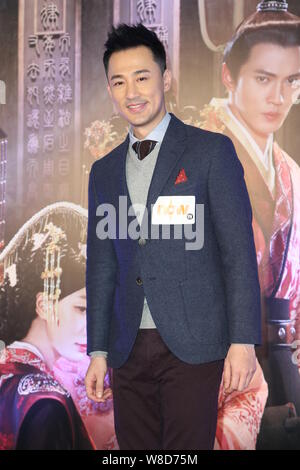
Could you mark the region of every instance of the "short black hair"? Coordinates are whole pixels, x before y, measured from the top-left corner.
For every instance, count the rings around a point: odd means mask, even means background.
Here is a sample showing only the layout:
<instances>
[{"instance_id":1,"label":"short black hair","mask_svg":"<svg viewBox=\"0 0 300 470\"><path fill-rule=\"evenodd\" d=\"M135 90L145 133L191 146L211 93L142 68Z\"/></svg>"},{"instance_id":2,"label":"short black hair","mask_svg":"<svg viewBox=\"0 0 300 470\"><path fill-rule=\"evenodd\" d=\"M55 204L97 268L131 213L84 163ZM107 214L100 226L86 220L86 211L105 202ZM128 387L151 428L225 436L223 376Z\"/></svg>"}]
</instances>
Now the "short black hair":
<instances>
[{"instance_id":1,"label":"short black hair","mask_svg":"<svg viewBox=\"0 0 300 470\"><path fill-rule=\"evenodd\" d=\"M159 39L155 32L148 29L141 23L134 25L128 25L123 23L118 25L117 27L112 26L112 28L108 35L105 45L105 51L103 57L103 61L105 69L106 75L108 75L108 71L109 59L113 53L141 46L147 46L152 52L154 61L157 62L163 74L167 67L166 60L166 52L163 44Z\"/></svg>"},{"instance_id":2,"label":"short black hair","mask_svg":"<svg viewBox=\"0 0 300 470\"><path fill-rule=\"evenodd\" d=\"M227 45L224 51L223 61L227 65L232 77L235 81L237 80L242 66L248 61L252 48L256 45L263 43L269 43L286 47L300 46L300 27L295 25L282 25L278 27L271 26L267 27L254 29L246 32L236 39L235 35L232 40Z\"/></svg>"}]
</instances>

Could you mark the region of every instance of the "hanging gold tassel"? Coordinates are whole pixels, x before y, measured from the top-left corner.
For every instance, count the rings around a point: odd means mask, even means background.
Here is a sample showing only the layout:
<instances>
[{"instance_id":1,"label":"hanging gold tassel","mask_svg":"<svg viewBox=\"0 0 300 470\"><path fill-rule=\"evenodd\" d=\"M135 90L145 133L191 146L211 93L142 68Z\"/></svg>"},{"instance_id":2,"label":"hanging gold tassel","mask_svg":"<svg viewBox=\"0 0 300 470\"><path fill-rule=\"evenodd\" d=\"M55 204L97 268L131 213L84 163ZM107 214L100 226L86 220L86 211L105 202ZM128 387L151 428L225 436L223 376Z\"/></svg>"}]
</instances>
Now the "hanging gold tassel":
<instances>
[{"instance_id":1,"label":"hanging gold tassel","mask_svg":"<svg viewBox=\"0 0 300 470\"><path fill-rule=\"evenodd\" d=\"M60 263L61 249L59 245L59 240L65 237L63 230L56 226L52 223L47 224L45 228L48 231L50 239L46 250L45 269L42 273L41 276L44 282L43 301L47 319L48 322L54 322L57 326L59 325L58 304L61 291L60 287L62 270Z\"/></svg>"}]
</instances>

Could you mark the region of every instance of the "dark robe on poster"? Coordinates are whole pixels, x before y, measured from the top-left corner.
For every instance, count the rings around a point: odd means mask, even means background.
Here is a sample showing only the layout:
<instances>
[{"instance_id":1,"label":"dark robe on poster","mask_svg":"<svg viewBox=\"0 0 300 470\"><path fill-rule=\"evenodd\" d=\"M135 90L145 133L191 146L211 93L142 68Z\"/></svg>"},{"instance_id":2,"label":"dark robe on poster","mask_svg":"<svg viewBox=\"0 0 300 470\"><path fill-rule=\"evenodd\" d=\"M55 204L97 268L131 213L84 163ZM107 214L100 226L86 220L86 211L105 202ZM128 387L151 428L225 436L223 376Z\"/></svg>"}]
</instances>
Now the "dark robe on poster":
<instances>
[{"instance_id":1,"label":"dark robe on poster","mask_svg":"<svg viewBox=\"0 0 300 470\"><path fill-rule=\"evenodd\" d=\"M94 446L88 434L81 418L68 391L55 379L40 358L30 351L25 349L6 348L0 354L0 450L93 450Z\"/></svg>"}]
</instances>

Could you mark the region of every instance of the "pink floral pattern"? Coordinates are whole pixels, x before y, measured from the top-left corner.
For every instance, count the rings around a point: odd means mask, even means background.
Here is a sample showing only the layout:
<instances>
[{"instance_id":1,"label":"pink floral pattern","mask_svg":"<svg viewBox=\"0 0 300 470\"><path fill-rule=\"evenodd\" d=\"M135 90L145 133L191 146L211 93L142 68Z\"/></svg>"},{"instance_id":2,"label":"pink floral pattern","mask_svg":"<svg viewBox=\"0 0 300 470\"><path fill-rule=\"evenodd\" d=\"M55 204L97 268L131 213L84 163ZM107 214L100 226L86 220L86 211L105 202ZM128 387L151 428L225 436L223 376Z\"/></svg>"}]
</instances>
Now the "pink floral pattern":
<instances>
[{"instance_id":1,"label":"pink floral pattern","mask_svg":"<svg viewBox=\"0 0 300 470\"><path fill-rule=\"evenodd\" d=\"M268 394L268 387L264 377L262 370L257 360L256 365L256 371L248 387L242 392L237 391L227 395L224 393L223 378L220 386L218 405L218 415L216 436L215 449L228 450L254 450L256 445L257 436L260 429L260 425Z\"/></svg>"}]
</instances>

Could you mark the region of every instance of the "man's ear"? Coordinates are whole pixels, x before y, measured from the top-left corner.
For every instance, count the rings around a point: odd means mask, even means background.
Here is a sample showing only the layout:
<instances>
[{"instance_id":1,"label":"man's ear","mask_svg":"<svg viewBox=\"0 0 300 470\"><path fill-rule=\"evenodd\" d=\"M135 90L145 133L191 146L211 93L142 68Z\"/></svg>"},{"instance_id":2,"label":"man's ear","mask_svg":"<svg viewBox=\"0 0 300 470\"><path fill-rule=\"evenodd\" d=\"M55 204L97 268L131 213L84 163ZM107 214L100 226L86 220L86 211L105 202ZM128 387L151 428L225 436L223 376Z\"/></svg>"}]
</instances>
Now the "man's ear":
<instances>
[{"instance_id":1,"label":"man's ear","mask_svg":"<svg viewBox=\"0 0 300 470\"><path fill-rule=\"evenodd\" d=\"M164 91L165 93L169 91L171 87L172 81L172 72L168 69L167 68L164 72L163 76L164 86Z\"/></svg>"},{"instance_id":2,"label":"man's ear","mask_svg":"<svg viewBox=\"0 0 300 470\"><path fill-rule=\"evenodd\" d=\"M223 63L222 66L222 79L223 83L228 91L229 92L233 92L235 89L236 84L232 77L232 76L226 63Z\"/></svg>"},{"instance_id":3,"label":"man's ear","mask_svg":"<svg viewBox=\"0 0 300 470\"><path fill-rule=\"evenodd\" d=\"M110 98L112 98L112 93L110 85L108 83L107 88L107 90L109 94Z\"/></svg>"}]
</instances>

